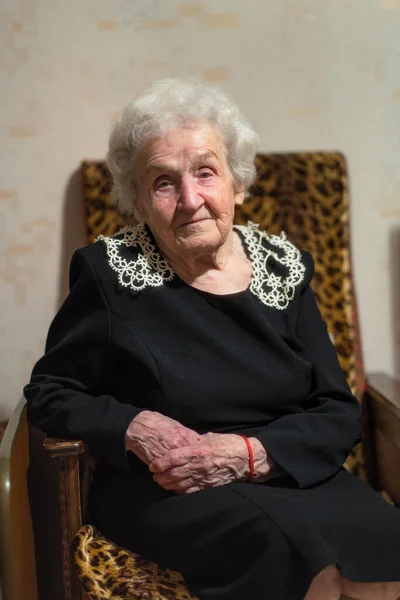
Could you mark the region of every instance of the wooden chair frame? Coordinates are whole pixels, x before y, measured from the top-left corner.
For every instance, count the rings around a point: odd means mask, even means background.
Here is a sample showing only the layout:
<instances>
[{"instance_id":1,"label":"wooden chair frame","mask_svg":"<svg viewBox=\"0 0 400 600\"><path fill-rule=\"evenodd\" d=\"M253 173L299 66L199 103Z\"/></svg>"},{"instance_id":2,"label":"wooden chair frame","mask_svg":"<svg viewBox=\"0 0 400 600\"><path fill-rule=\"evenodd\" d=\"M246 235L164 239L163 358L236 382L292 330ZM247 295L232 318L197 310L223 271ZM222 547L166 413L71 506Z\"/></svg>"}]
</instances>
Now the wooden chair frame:
<instances>
[{"instance_id":1,"label":"wooden chair frame","mask_svg":"<svg viewBox=\"0 0 400 600\"><path fill-rule=\"evenodd\" d=\"M29 449L29 440L25 399L21 398L14 411L5 431L0 447L0 575L2 600L38 600L34 543L28 487Z\"/></svg>"}]
</instances>

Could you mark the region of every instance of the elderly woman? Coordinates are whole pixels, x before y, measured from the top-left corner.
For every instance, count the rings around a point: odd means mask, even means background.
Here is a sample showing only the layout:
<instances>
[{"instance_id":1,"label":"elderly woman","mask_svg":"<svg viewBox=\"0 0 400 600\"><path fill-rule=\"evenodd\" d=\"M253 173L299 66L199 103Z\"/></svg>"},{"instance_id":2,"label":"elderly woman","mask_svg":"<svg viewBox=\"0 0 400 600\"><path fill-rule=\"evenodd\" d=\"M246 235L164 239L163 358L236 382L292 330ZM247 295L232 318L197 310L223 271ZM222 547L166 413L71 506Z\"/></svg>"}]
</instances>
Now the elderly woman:
<instances>
[{"instance_id":1,"label":"elderly woman","mask_svg":"<svg viewBox=\"0 0 400 600\"><path fill-rule=\"evenodd\" d=\"M309 284L313 274L313 259L285 239L258 230L254 225L233 227L234 207L242 203L253 178L257 137L233 103L220 92L195 82L168 80L157 83L125 107L111 134L108 161L120 210L137 224L76 252L71 262L71 292L50 327L45 355L40 359L25 390L31 422L50 435L81 439L90 444L98 463L89 504L90 519L102 533L120 545L183 573L190 588L202 600L318 600L337 600L342 592L357 599L395 600L400 593L400 514L341 466L360 436L359 408L346 383Z\"/></svg>"}]
</instances>

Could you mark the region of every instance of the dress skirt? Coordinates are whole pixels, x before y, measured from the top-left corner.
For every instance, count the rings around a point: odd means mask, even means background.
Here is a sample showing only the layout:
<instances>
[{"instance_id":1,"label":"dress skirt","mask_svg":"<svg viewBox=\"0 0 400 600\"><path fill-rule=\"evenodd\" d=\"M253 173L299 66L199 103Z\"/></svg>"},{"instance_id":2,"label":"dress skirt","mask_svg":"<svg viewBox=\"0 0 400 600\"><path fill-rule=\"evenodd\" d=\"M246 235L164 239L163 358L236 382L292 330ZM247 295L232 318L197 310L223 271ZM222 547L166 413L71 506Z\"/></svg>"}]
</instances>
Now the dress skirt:
<instances>
[{"instance_id":1,"label":"dress skirt","mask_svg":"<svg viewBox=\"0 0 400 600\"><path fill-rule=\"evenodd\" d=\"M334 564L347 579L361 582L400 581L400 512L381 498L379 494L343 469L334 476L314 487L299 490L289 476L263 483L235 483L180 496L165 490L155 483L144 465L134 476L106 473L92 487L90 506L90 519L104 535L123 547L182 573L191 591L202 600L243 600L247 598L271 600L302 600L313 578L325 566Z\"/></svg>"}]
</instances>

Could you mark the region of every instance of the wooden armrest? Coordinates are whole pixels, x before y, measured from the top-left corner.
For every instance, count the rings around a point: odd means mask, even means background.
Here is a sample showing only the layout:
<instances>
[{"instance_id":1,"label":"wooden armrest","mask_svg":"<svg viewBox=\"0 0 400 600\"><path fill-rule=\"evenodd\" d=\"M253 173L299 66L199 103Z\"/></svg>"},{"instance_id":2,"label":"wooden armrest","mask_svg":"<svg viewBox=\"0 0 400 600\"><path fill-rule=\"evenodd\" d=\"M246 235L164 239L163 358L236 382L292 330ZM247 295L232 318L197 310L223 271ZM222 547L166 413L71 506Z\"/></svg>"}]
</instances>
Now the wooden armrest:
<instances>
[{"instance_id":1,"label":"wooden armrest","mask_svg":"<svg viewBox=\"0 0 400 600\"><path fill-rule=\"evenodd\" d=\"M49 458L60 458L59 493L61 528L61 548L63 567L62 575L63 575L65 595L66 600L82 600L82 591L76 575L72 550L72 544L75 535L82 525L81 491L80 480L80 462L79 455L83 454L85 449L84 444L81 440L69 440L54 438L45 438L43 445L44 450Z\"/></svg>"},{"instance_id":2,"label":"wooden armrest","mask_svg":"<svg viewBox=\"0 0 400 600\"><path fill-rule=\"evenodd\" d=\"M43 447L47 455L52 458L61 457L76 456L84 453L84 443L80 440L67 440L55 438L45 438L43 443Z\"/></svg>"},{"instance_id":3,"label":"wooden armrest","mask_svg":"<svg viewBox=\"0 0 400 600\"><path fill-rule=\"evenodd\" d=\"M367 381L367 390L374 398L378 402L382 405L394 415L400 419L400 382L383 373L374 373L369 375Z\"/></svg>"},{"instance_id":4,"label":"wooden armrest","mask_svg":"<svg viewBox=\"0 0 400 600\"><path fill-rule=\"evenodd\" d=\"M376 472L378 489L388 491L397 506L400 507L400 392L400 383L384 373L375 373L368 377L367 390L371 412L373 441L375 448Z\"/></svg>"},{"instance_id":5,"label":"wooden armrest","mask_svg":"<svg viewBox=\"0 0 400 600\"><path fill-rule=\"evenodd\" d=\"M30 465L29 442L25 399L21 398L13 412L0 445L0 569L1 593L3 600L13 599L38 600L37 585L35 552L29 491L29 478L28 473Z\"/></svg>"}]
</instances>

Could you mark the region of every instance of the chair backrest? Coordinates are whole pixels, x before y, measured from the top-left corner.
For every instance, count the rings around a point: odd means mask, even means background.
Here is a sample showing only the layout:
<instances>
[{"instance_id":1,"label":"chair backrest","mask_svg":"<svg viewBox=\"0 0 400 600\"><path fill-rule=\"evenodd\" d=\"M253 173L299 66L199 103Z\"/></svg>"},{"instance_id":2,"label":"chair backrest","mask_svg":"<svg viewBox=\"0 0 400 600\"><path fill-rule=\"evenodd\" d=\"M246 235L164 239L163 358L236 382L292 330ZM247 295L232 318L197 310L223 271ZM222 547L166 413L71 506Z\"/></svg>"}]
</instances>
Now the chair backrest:
<instances>
[{"instance_id":1,"label":"chair backrest","mask_svg":"<svg viewBox=\"0 0 400 600\"><path fill-rule=\"evenodd\" d=\"M9 422L0 445L0 575L2 600L38 600L37 588L35 554L28 490L29 441L25 402L22 397Z\"/></svg>"},{"instance_id":2,"label":"chair backrest","mask_svg":"<svg viewBox=\"0 0 400 600\"><path fill-rule=\"evenodd\" d=\"M313 286L321 312L334 343L342 367L354 394L361 400L365 385L359 330L350 256L349 203L346 162L342 154L334 152L311 152L313 153L258 154L255 161L257 169L257 180L247 201L237 209L235 221L243 225L249 220L254 221L270 233L277 234L284 230L291 241L301 248L310 251L314 258L316 270ZM110 193L111 185L111 176L104 161L84 161L82 167L84 186L84 201L88 242L93 242L99 234L112 235L127 224L113 205Z\"/></svg>"}]
</instances>

